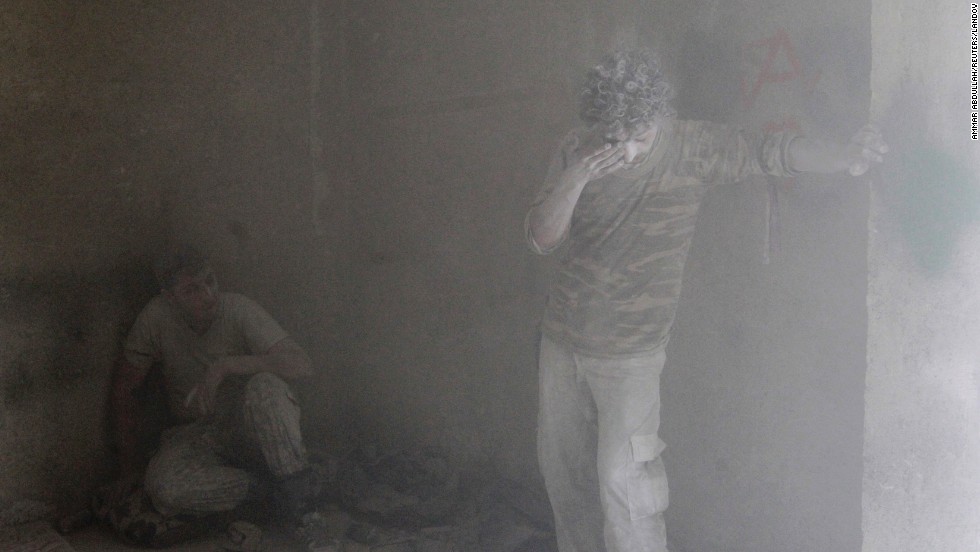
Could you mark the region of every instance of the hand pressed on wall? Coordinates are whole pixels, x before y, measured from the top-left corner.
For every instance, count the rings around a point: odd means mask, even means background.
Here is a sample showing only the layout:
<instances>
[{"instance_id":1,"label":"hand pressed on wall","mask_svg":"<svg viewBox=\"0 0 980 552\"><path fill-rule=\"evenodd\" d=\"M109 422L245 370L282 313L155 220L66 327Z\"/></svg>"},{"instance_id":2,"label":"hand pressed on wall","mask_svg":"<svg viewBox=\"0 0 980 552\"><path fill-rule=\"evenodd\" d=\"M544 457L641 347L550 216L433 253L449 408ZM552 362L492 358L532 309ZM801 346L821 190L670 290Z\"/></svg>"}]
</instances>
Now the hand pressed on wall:
<instances>
[{"instance_id":1,"label":"hand pressed on wall","mask_svg":"<svg viewBox=\"0 0 980 552\"><path fill-rule=\"evenodd\" d=\"M889 149L883 138L879 129L874 124L868 124L861 128L850 140L847 146L848 164L848 172L854 176L860 176L869 170L873 163L879 163L883 161L883 156Z\"/></svg>"}]
</instances>

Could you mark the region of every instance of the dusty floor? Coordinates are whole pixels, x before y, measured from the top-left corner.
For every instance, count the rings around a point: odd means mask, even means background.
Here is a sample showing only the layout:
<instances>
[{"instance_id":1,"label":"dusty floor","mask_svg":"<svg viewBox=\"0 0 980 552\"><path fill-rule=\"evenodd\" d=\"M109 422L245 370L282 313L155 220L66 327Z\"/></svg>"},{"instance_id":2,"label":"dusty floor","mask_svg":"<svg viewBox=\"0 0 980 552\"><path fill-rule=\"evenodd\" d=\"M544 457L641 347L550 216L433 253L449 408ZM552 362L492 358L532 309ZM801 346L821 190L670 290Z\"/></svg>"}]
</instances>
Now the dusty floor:
<instances>
[{"instance_id":1,"label":"dusty floor","mask_svg":"<svg viewBox=\"0 0 980 552\"><path fill-rule=\"evenodd\" d=\"M151 548L128 545L106 526L97 522L63 536L77 552L96 551L116 552L145 551ZM305 545L295 537L293 528L284 524L282 520L259 521L258 515L253 515L248 522L255 530L261 525L261 539L252 543L261 542L260 550L264 552L302 552L306 550ZM164 550L198 552L221 552L229 550L242 550L242 547L231 546L225 527L213 529L212 535L192 539L174 546L165 547ZM330 537L343 541L352 522L351 517L334 505L319 509L325 522L324 528ZM357 543L349 543L357 551ZM254 550L250 546L244 550ZM351 550L349 545L345 550Z\"/></svg>"},{"instance_id":2,"label":"dusty floor","mask_svg":"<svg viewBox=\"0 0 980 552\"><path fill-rule=\"evenodd\" d=\"M452 524L417 528L413 530L396 529L356 521L347 513L336 507L323 510L328 535L343 541L346 552L368 552L372 551L403 552L408 550L431 552L552 552L556 551L553 534L533 523L529 515L513 505L522 501L495 492L484 499L479 510L461 516ZM107 529L99 525L90 525L64 537L77 552L134 552L148 549L126 545ZM306 549L287 528L275 523L263 524L262 550L266 552L299 552ZM166 550L196 552L221 552L227 542L224 533L172 547ZM351 531L351 527L374 528L374 536L371 541L357 539Z\"/></svg>"},{"instance_id":3,"label":"dusty floor","mask_svg":"<svg viewBox=\"0 0 980 552\"><path fill-rule=\"evenodd\" d=\"M127 546L105 529L96 526L92 526L68 536L65 539L75 548L76 552L146 552L147 549ZM287 552L301 552L305 548L283 535L276 533L267 533L264 537L265 550ZM213 537L208 539L182 545L167 549L176 552L216 552L221 550L222 537Z\"/></svg>"},{"instance_id":4,"label":"dusty floor","mask_svg":"<svg viewBox=\"0 0 980 552\"><path fill-rule=\"evenodd\" d=\"M380 454L370 447L350 454L341 461L314 464L324 472L318 509L326 536L343 543L346 552L403 552L408 550L428 552L554 552L555 546L549 503L540 488L494 476L481 471L463 476L440 457L421 452ZM277 517L274 507L242 513L246 528L261 526L263 550L269 552L298 552L306 548L295 536L291 524ZM96 522L63 537L78 552L133 552L147 549L127 545L104 525ZM176 551L219 552L231 544L224 526L216 527L212 535L168 548Z\"/></svg>"}]
</instances>

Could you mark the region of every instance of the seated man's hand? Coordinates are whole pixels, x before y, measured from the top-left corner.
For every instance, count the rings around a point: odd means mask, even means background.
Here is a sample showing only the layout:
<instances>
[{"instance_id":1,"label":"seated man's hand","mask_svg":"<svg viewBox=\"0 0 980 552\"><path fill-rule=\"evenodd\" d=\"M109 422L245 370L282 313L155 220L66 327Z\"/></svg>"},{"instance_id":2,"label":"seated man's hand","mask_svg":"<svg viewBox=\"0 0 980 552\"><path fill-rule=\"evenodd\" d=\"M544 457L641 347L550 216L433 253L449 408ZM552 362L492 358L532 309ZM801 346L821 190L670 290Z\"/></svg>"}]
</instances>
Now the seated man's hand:
<instances>
[{"instance_id":1,"label":"seated man's hand","mask_svg":"<svg viewBox=\"0 0 980 552\"><path fill-rule=\"evenodd\" d=\"M854 176L859 176L868 171L872 164L882 162L884 153L889 149L883 138L879 129L870 123L858 131L851 139L847 147L848 163L848 172Z\"/></svg>"},{"instance_id":2,"label":"seated man's hand","mask_svg":"<svg viewBox=\"0 0 980 552\"><path fill-rule=\"evenodd\" d=\"M104 486L101 491L103 500L111 505L119 504L138 489L143 480L143 474L139 471L128 471L120 475L120 478Z\"/></svg>"},{"instance_id":3,"label":"seated man's hand","mask_svg":"<svg viewBox=\"0 0 980 552\"><path fill-rule=\"evenodd\" d=\"M233 366L223 358L210 364L201 382L192 389L185 400L185 406L193 410L203 417L209 414L214 410L217 392L226 376L234 373Z\"/></svg>"}]
</instances>

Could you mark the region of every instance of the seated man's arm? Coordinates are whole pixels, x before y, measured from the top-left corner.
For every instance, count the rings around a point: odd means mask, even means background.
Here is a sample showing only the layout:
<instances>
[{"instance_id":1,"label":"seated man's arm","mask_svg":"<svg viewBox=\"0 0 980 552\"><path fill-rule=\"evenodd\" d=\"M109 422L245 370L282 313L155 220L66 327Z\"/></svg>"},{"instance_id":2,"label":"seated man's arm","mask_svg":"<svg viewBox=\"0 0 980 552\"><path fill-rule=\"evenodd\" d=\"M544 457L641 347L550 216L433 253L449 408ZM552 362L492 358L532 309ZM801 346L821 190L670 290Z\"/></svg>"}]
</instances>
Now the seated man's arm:
<instances>
[{"instance_id":1,"label":"seated man's arm","mask_svg":"<svg viewBox=\"0 0 980 552\"><path fill-rule=\"evenodd\" d=\"M123 356L116 364L110 395L111 409L117 435L120 469L123 478L127 478L136 474L141 469L138 447L138 437L140 413L140 405L136 393L143 385L149 372L149 368L142 368L132 363Z\"/></svg>"},{"instance_id":2,"label":"seated man's arm","mask_svg":"<svg viewBox=\"0 0 980 552\"><path fill-rule=\"evenodd\" d=\"M285 337L272 346L266 353L257 355L226 356L219 359L212 364L212 368L222 373L223 376L234 375L245 375L263 372L269 372L287 380L293 380L313 376L311 361L304 349L289 337Z\"/></svg>"},{"instance_id":3,"label":"seated man's arm","mask_svg":"<svg viewBox=\"0 0 980 552\"><path fill-rule=\"evenodd\" d=\"M855 177L863 174L875 163L882 162L882 155L889 150L880 133L875 127L869 125L863 128L847 143L843 144L807 137L798 137L790 143L788 152L789 164L793 170L801 172L832 173L846 170Z\"/></svg>"},{"instance_id":4,"label":"seated man's arm","mask_svg":"<svg viewBox=\"0 0 980 552\"><path fill-rule=\"evenodd\" d=\"M284 337L263 354L227 356L222 357L211 364L202 382L188 396L188 407L195 403L200 413L209 413L214 407L214 402L218 389L225 378L229 376L254 374L262 372L272 373L288 381L313 376L312 364L305 350L289 337Z\"/></svg>"}]
</instances>

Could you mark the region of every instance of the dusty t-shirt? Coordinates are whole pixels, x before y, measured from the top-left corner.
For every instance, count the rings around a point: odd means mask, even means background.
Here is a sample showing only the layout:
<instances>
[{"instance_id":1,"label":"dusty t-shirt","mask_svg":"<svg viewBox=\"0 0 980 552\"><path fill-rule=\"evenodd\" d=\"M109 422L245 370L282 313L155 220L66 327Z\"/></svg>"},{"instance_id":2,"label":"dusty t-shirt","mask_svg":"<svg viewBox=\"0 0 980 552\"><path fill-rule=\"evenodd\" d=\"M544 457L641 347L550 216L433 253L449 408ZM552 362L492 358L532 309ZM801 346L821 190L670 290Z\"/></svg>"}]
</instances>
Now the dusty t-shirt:
<instances>
[{"instance_id":1,"label":"dusty t-shirt","mask_svg":"<svg viewBox=\"0 0 980 552\"><path fill-rule=\"evenodd\" d=\"M674 120L662 127L648 159L636 168L606 176L586 185L574 210L569 231L562 241L568 243L549 295L541 329L546 335L586 355L612 358L634 356L666 345L680 296L683 271L702 199L710 186L734 183L753 175L790 176L794 174L787 162L787 147L795 135L787 132L758 134L716 123ZM584 128L567 135L554 159L542 188L531 208L549 196L579 143L586 138ZM541 250L530 233L526 218L525 235L533 251L544 255L558 248Z\"/></svg>"},{"instance_id":2,"label":"dusty t-shirt","mask_svg":"<svg viewBox=\"0 0 980 552\"><path fill-rule=\"evenodd\" d=\"M201 381L210 363L224 356L263 354L288 335L278 323L258 304L244 296L234 293L219 293L216 318L206 333L200 336L190 328L177 311L162 295L151 300L139 315L126 340L124 348L127 360L137 367L148 368L158 361L162 366L171 413L182 419L191 420L197 415L185 403L192 388Z\"/></svg>"}]
</instances>

